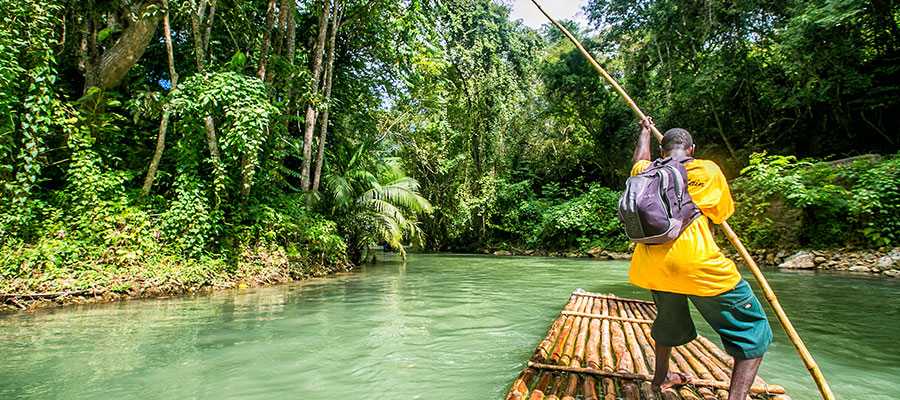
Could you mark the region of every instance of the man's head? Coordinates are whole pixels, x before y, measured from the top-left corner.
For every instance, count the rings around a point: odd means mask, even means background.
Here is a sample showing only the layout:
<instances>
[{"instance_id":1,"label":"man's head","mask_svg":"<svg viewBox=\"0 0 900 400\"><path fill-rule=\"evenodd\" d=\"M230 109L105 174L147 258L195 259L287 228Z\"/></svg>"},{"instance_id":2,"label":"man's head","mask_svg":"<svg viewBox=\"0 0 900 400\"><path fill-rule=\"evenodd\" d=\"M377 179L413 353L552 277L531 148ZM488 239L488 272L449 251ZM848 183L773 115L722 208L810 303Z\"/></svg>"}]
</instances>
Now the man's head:
<instances>
[{"instance_id":1,"label":"man's head","mask_svg":"<svg viewBox=\"0 0 900 400\"><path fill-rule=\"evenodd\" d=\"M693 155L695 147L690 133L682 128L672 128L665 132L660 147L662 157L678 155L691 157Z\"/></svg>"}]
</instances>

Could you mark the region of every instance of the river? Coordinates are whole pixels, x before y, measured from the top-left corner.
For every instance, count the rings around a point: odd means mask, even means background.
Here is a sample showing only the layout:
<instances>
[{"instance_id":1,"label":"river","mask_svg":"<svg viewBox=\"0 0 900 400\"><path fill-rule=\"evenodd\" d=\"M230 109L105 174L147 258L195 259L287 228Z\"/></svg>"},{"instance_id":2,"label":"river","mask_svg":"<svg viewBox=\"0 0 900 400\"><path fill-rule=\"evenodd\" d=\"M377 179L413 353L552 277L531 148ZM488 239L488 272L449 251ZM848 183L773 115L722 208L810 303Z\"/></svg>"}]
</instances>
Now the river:
<instances>
[{"instance_id":1,"label":"river","mask_svg":"<svg viewBox=\"0 0 900 400\"><path fill-rule=\"evenodd\" d=\"M627 283L627 262L444 254L412 254L405 264L390 254L382 263L360 267L354 272L298 283L164 299L153 299L49 309L0 316L0 399L266 399L283 398L348 399L501 399L575 288L649 300L649 293ZM850 275L765 271L771 285L837 395L841 399L900 399L900 280ZM759 373L769 383L782 385L795 400L817 398L819 393L771 311L767 309L776 335ZM700 333L718 342L716 335L695 315Z\"/></svg>"}]
</instances>

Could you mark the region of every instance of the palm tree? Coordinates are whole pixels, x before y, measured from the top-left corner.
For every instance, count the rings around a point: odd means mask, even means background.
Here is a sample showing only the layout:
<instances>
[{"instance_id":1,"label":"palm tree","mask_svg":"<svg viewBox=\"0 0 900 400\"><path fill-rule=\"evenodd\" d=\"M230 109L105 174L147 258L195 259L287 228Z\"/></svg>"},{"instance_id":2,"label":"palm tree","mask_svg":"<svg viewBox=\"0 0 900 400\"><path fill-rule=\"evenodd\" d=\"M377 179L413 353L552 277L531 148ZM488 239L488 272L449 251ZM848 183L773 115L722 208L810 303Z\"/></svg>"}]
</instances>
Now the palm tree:
<instances>
[{"instance_id":1,"label":"palm tree","mask_svg":"<svg viewBox=\"0 0 900 400\"><path fill-rule=\"evenodd\" d=\"M405 238L421 243L422 233L415 216L432 211L432 205L420 194L418 181L405 175L397 158L385 158L375 159L370 151L371 145L363 144L348 158L349 152L339 150L330 155L323 181L325 190L318 194L318 203L326 205L348 245L351 259L359 263L364 246L381 241L398 250L405 260L406 254L403 245Z\"/></svg>"}]
</instances>

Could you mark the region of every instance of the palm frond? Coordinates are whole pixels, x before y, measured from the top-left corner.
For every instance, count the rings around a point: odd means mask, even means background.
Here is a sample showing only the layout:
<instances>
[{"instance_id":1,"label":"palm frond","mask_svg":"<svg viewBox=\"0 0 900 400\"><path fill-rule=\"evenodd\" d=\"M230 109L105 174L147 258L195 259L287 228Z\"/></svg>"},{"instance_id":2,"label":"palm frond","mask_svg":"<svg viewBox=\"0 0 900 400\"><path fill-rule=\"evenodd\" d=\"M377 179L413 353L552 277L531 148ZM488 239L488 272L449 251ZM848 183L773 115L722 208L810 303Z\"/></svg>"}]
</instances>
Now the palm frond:
<instances>
[{"instance_id":1,"label":"palm frond","mask_svg":"<svg viewBox=\"0 0 900 400\"><path fill-rule=\"evenodd\" d=\"M357 203L360 205L360 209L366 210L394 220L399 226L404 227L407 225L407 220L402 211L389 202L379 199L370 199Z\"/></svg>"},{"instance_id":2,"label":"palm frond","mask_svg":"<svg viewBox=\"0 0 900 400\"><path fill-rule=\"evenodd\" d=\"M343 208L352 201L353 193L353 189L348 180L341 176L334 174L327 174L324 179L326 187L331 194L336 206L339 208Z\"/></svg>"},{"instance_id":3,"label":"palm frond","mask_svg":"<svg viewBox=\"0 0 900 400\"><path fill-rule=\"evenodd\" d=\"M398 249L404 260L406 259L406 254L401 241L402 237L402 228L395 220L386 215L377 213L372 214L375 229L378 235L393 248Z\"/></svg>"},{"instance_id":4,"label":"palm frond","mask_svg":"<svg viewBox=\"0 0 900 400\"><path fill-rule=\"evenodd\" d=\"M381 199L415 213L431 213L433 209L430 203L418 191L418 182L411 178L402 178L384 186L367 191L359 198L364 199Z\"/></svg>"}]
</instances>

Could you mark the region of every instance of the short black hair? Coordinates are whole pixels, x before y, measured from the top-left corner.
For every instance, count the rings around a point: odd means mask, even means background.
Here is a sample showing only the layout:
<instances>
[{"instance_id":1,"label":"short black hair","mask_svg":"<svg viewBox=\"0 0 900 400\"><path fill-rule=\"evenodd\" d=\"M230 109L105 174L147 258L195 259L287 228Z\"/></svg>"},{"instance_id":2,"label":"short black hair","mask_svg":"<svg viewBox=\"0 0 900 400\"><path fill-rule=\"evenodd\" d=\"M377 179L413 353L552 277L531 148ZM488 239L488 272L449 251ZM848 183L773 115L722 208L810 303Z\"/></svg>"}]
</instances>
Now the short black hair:
<instances>
[{"instance_id":1,"label":"short black hair","mask_svg":"<svg viewBox=\"0 0 900 400\"><path fill-rule=\"evenodd\" d=\"M689 150L693 145L692 135L687 130L680 128L673 128L666 131L661 142L661 146L666 152L670 152L676 149Z\"/></svg>"}]
</instances>

